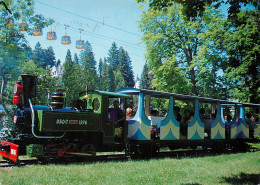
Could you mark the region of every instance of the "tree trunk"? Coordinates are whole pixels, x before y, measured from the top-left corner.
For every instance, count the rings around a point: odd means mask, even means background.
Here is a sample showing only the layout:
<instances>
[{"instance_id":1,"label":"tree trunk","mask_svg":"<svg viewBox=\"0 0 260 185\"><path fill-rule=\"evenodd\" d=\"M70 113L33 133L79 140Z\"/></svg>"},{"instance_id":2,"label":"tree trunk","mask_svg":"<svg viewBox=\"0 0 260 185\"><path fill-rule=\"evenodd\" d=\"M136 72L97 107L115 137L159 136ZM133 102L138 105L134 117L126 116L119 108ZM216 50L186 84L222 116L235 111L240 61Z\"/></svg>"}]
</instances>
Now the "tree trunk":
<instances>
[{"instance_id":1,"label":"tree trunk","mask_svg":"<svg viewBox=\"0 0 260 185\"><path fill-rule=\"evenodd\" d=\"M195 70L193 66L192 69L188 72L190 72L191 80L190 78L192 85L192 94L194 95L198 95L197 92L196 87L196 83ZM188 53L188 50L186 48L184 49L187 61L189 67L191 66L192 56L192 52L190 50ZM189 55L190 53L191 55Z\"/></svg>"}]
</instances>

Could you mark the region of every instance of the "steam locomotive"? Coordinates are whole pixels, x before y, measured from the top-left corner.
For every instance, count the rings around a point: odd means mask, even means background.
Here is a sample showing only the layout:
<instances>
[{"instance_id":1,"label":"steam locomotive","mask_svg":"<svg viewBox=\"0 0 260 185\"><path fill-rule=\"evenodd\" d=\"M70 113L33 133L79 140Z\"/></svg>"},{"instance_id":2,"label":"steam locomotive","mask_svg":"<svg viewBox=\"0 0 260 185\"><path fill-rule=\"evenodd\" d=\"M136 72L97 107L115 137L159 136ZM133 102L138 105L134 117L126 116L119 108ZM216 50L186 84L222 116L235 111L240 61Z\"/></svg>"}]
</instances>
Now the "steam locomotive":
<instances>
[{"instance_id":1,"label":"steam locomotive","mask_svg":"<svg viewBox=\"0 0 260 185\"><path fill-rule=\"evenodd\" d=\"M127 133L127 129L121 132L120 138L115 138L114 120L108 120L109 98L120 98L122 102L129 95L99 91L91 91L76 100L75 107L64 107L65 94L63 89L56 89L52 96L52 101L50 106L43 106L33 105L33 99L36 95L36 76L25 74L27 75L21 75L22 79L22 83L17 81L14 87L14 93L13 102L17 107L14 119L16 138L5 141L1 141L1 146L0 155L14 162L18 162L18 156L27 154L31 157L36 157L40 159L63 158L71 158L77 155L84 156L95 156L96 152L113 151L122 151L125 147ZM126 128L125 120L122 127ZM23 93L23 99L21 96Z\"/></svg>"},{"instance_id":2,"label":"steam locomotive","mask_svg":"<svg viewBox=\"0 0 260 185\"><path fill-rule=\"evenodd\" d=\"M15 126L16 137L12 139L2 140L0 146L0 155L5 159L18 163L20 155L27 155L31 157L36 157L40 160L61 159L72 159L79 157L95 156L97 152L117 151L135 155L150 154L158 152L161 147L168 147L171 149L184 148L201 146L205 149L210 148L224 148L227 146L240 147L245 147L245 143L256 141L254 135L260 133L259 126L259 121L248 123L245 120L245 107L253 107L259 110L260 104L254 104L234 102L229 101L178 94L131 88L121 89L116 92L110 92L94 90L88 90L73 103L73 107L65 107L64 105L66 92L62 89L56 89L52 96L52 100L50 106L44 106L34 105L33 100L36 96L36 76L27 74L21 75L22 81L18 81L14 86L14 91L13 104L17 106L13 122ZM184 139L180 131L181 125L175 114L175 100L191 101L195 105L193 119L188 123L186 128L187 132ZM128 119L123 119L119 126L116 119L111 118L110 114L113 108L111 105L114 100L118 100L124 111L129 104L129 100L133 100L134 95L138 101L135 115ZM163 115L149 115L150 111L150 98L159 98L167 100L168 107L167 114ZM200 117L199 106L202 103L215 104L217 113L214 120L204 120ZM231 105L234 107L235 113L228 133L223 115L223 107Z\"/></svg>"}]
</instances>

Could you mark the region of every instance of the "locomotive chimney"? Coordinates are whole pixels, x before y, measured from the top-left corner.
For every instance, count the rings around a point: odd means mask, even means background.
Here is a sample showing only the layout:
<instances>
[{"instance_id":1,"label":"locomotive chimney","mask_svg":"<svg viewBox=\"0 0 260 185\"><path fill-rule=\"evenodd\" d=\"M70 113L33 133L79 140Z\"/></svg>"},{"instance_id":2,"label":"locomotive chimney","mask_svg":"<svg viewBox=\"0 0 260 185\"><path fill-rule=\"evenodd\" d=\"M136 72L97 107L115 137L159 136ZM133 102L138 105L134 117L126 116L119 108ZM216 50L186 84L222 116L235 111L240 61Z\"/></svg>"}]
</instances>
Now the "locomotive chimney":
<instances>
[{"instance_id":1,"label":"locomotive chimney","mask_svg":"<svg viewBox=\"0 0 260 185\"><path fill-rule=\"evenodd\" d=\"M23 83L23 91L24 101L24 105L25 107L29 107L30 106L29 103L29 99L31 99L35 97L36 97L36 77L37 76L28 74L24 74L22 75L21 75Z\"/></svg>"}]
</instances>

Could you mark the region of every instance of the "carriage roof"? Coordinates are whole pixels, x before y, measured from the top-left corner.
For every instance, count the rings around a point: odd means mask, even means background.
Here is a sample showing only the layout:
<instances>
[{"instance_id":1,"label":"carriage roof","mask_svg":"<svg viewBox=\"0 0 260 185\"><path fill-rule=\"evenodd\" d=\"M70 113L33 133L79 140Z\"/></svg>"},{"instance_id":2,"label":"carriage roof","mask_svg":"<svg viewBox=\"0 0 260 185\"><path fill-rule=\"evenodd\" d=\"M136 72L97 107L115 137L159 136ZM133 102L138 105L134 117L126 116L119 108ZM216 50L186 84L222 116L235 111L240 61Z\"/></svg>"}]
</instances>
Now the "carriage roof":
<instances>
[{"instance_id":1,"label":"carriage roof","mask_svg":"<svg viewBox=\"0 0 260 185\"><path fill-rule=\"evenodd\" d=\"M113 97L118 98L129 97L129 95L121 93L111 92L104 91L94 90L88 90L88 94L100 94L98 95ZM89 95L84 95L79 99L83 99L87 97Z\"/></svg>"},{"instance_id":2,"label":"carriage roof","mask_svg":"<svg viewBox=\"0 0 260 185\"><path fill-rule=\"evenodd\" d=\"M185 95L181 94L164 92L151 90L144 89L126 88L122 88L124 89L120 89L116 92L121 93L128 94L137 95L140 93L146 94L152 96L150 97L167 98L172 97L177 99L184 100L188 100L190 101L195 100L199 100L200 102L209 103L219 103L223 105L228 105L232 106L237 105L241 105L253 107L258 106L260 107L260 104L245 103L233 101L224 100L209 98L197 96Z\"/></svg>"}]
</instances>

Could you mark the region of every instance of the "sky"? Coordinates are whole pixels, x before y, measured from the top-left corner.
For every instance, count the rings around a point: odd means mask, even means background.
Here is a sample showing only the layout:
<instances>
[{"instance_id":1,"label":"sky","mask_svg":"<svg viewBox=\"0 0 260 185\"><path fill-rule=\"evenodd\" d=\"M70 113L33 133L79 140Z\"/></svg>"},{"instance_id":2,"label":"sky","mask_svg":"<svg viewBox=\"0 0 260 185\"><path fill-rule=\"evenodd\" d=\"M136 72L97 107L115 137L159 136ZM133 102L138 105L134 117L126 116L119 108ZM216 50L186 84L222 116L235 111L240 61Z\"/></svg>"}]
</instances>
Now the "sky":
<instances>
[{"instance_id":1,"label":"sky","mask_svg":"<svg viewBox=\"0 0 260 185\"><path fill-rule=\"evenodd\" d=\"M35 0L35 13L44 15L45 17L54 19L55 23L50 27L43 29L43 36L27 36L30 46L34 49L37 42L40 42L41 46L45 49L50 46L52 46L55 52L56 60L60 59L62 63L65 61L67 50L70 49L73 58L75 53L80 54L80 50L75 47L76 40L80 39L80 33L79 29L84 29L81 33L81 39L89 41L92 47L98 65L98 63L100 58L108 57L108 51L111 47L113 42L117 43L118 48L121 46L127 51L132 61L133 72L135 76L141 76L142 70L145 63L145 46L141 42L142 33L138 30L138 20L140 20L140 16L146 7L140 9L138 3L134 0L78 0L74 1L70 0ZM65 33L65 25L68 25L66 32L70 37L72 41L71 45L61 45L61 38ZM57 40L53 41L46 40L47 32L53 29L57 34Z\"/></svg>"}]
</instances>

